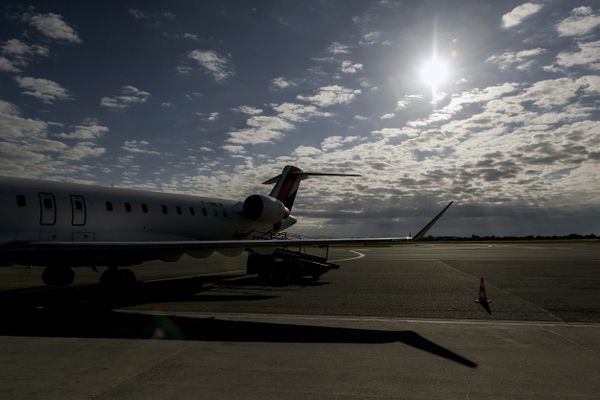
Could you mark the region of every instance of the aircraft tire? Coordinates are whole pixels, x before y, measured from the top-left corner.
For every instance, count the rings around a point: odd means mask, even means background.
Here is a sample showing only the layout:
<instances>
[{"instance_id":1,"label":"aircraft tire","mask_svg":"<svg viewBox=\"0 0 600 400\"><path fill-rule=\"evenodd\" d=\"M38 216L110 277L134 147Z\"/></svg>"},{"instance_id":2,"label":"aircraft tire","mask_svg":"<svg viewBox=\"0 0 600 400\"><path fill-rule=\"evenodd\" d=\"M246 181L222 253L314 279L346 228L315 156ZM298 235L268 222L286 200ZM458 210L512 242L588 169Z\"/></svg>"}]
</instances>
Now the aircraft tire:
<instances>
[{"instance_id":1,"label":"aircraft tire","mask_svg":"<svg viewBox=\"0 0 600 400\"><path fill-rule=\"evenodd\" d=\"M131 286L135 285L136 281L136 277L134 273L134 272L129 269L121 269L119 270L118 271L119 275L119 279L122 284L127 286Z\"/></svg>"}]
</instances>

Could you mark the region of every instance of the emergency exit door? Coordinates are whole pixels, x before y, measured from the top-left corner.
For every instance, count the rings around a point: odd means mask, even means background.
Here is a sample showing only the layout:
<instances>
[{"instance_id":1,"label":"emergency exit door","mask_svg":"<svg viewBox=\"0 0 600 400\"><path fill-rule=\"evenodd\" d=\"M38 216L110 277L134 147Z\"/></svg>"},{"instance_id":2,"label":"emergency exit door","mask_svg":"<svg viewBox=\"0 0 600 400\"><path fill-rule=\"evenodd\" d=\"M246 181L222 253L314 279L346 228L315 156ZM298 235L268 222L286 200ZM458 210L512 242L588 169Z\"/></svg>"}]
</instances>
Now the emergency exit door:
<instances>
[{"instance_id":1,"label":"emergency exit door","mask_svg":"<svg viewBox=\"0 0 600 400\"><path fill-rule=\"evenodd\" d=\"M39 193L40 203L40 225L54 225L56 221L56 204L55 199L53 194L47 193Z\"/></svg>"},{"instance_id":2,"label":"emergency exit door","mask_svg":"<svg viewBox=\"0 0 600 400\"><path fill-rule=\"evenodd\" d=\"M76 226L80 226L85 225L86 221L86 211L85 200L83 196L79 195L71 195L72 217L72 225Z\"/></svg>"}]
</instances>

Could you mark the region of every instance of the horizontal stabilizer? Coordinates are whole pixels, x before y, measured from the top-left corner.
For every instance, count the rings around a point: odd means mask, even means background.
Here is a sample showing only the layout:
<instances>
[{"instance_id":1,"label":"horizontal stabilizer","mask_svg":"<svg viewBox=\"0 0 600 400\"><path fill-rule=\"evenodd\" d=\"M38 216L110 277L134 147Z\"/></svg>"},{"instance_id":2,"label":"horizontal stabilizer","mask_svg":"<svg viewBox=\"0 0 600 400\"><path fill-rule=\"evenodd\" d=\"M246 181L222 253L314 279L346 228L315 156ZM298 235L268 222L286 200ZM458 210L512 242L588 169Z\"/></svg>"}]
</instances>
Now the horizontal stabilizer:
<instances>
[{"instance_id":1,"label":"horizontal stabilizer","mask_svg":"<svg viewBox=\"0 0 600 400\"><path fill-rule=\"evenodd\" d=\"M360 177L360 174L354 174L332 173L310 172L305 172L301 171L297 172L291 171L287 174L292 175L296 175L300 177L300 180L304 180L310 176L343 176ZM280 174L262 183L266 185L272 184L277 182L281 176Z\"/></svg>"}]
</instances>

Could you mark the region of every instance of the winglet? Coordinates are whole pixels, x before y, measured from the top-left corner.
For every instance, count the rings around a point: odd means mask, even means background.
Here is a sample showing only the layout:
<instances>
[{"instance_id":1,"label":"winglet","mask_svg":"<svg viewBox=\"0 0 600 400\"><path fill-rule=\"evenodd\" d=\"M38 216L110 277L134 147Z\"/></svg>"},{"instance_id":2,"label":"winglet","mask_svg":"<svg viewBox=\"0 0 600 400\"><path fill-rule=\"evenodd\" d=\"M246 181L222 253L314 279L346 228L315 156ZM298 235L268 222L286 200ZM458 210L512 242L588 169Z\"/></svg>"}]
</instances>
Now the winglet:
<instances>
[{"instance_id":1,"label":"winglet","mask_svg":"<svg viewBox=\"0 0 600 400\"><path fill-rule=\"evenodd\" d=\"M414 236L411 240L413 241L420 240L427 232L441 217L446 211L453 203L453 201L450 201L433 219Z\"/></svg>"}]
</instances>

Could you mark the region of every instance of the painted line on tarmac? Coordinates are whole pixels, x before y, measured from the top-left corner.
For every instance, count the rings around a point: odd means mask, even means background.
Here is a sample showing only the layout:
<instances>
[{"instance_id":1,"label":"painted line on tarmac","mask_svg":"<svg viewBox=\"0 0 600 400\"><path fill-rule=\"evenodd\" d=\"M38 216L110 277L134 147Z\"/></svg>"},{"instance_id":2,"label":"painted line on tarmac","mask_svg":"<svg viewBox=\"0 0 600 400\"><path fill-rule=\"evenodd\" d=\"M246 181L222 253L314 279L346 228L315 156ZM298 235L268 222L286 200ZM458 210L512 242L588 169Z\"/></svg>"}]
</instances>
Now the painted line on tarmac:
<instances>
[{"instance_id":1,"label":"painted line on tarmac","mask_svg":"<svg viewBox=\"0 0 600 400\"><path fill-rule=\"evenodd\" d=\"M365 254L362 253L354 250L347 250L350 252L356 254L356 256L355 257L345 258L343 259L329 260L327 261L333 262L337 262L354 260L359 259L365 257Z\"/></svg>"},{"instance_id":2,"label":"painted line on tarmac","mask_svg":"<svg viewBox=\"0 0 600 400\"><path fill-rule=\"evenodd\" d=\"M574 322L522 320L495 320L491 321L487 320L469 319L438 319L364 316L308 315L310 314L273 314L251 313L229 313L217 312L213 313L186 311L134 310L122 309L118 309L114 311L132 314L162 315L175 316L179 315L184 316L200 318L215 318L237 320L256 320L321 321L373 322L390 323L440 324L441 325L455 324L466 325L485 325L506 326L510 325L538 327L577 327L600 328L600 323L588 322Z\"/></svg>"}]
</instances>

